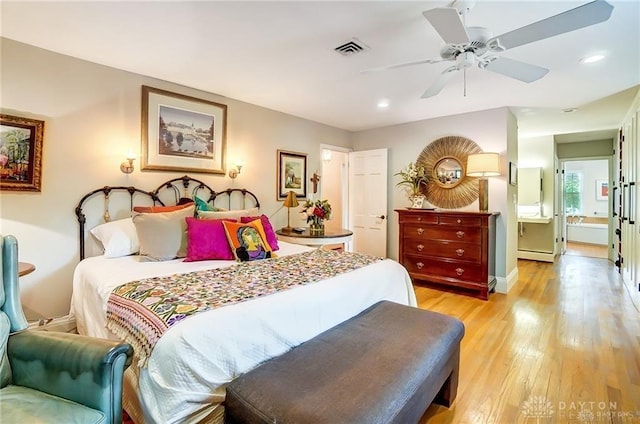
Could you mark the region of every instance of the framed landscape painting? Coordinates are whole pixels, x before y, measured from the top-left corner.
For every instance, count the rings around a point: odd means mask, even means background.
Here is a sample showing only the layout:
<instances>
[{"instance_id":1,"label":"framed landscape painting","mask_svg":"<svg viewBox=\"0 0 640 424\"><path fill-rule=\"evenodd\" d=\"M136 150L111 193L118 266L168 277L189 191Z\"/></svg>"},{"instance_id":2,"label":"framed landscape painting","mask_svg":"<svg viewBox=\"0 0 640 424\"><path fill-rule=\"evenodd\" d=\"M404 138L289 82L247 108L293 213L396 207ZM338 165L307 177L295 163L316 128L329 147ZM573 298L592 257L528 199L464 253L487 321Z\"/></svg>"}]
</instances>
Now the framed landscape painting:
<instances>
[{"instance_id":1,"label":"framed landscape painting","mask_svg":"<svg viewBox=\"0 0 640 424\"><path fill-rule=\"evenodd\" d=\"M30 191L41 192L42 159L42 152L44 125L44 121L8 115L2 114L0 118L0 191Z\"/></svg>"},{"instance_id":2,"label":"framed landscape painting","mask_svg":"<svg viewBox=\"0 0 640 424\"><path fill-rule=\"evenodd\" d=\"M307 158L307 154L281 150L277 150L277 157L278 187L277 197L279 201L286 198L288 192L293 191L298 198L306 198L307 192L306 188Z\"/></svg>"},{"instance_id":3,"label":"framed landscape painting","mask_svg":"<svg viewBox=\"0 0 640 424\"><path fill-rule=\"evenodd\" d=\"M142 86L142 153L141 170L175 171L220 174L225 174L226 134L226 105L145 86Z\"/></svg>"}]
</instances>

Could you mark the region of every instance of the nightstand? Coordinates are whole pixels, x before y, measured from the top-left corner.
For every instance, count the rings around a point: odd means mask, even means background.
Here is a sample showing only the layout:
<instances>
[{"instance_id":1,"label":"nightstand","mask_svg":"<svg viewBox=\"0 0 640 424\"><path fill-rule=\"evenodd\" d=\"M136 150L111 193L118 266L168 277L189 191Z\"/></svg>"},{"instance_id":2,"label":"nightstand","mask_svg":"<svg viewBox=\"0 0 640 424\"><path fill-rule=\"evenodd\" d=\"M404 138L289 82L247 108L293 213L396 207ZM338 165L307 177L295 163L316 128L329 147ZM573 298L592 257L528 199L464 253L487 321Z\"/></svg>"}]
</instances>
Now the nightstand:
<instances>
[{"instance_id":1,"label":"nightstand","mask_svg":"<svg viewBox=\"0 0 640 424\"><path fill-rule=\"evenodd\" d=\"M347 229L333 230L325 230L324 234L320 235L311 234L307 227L302 233L297 233L289 230L281 229L276 231L279 240L291 243L315 247L320 247L333 244L343 244L352 240L353 232Z\"/></svg>"}]
</instances>

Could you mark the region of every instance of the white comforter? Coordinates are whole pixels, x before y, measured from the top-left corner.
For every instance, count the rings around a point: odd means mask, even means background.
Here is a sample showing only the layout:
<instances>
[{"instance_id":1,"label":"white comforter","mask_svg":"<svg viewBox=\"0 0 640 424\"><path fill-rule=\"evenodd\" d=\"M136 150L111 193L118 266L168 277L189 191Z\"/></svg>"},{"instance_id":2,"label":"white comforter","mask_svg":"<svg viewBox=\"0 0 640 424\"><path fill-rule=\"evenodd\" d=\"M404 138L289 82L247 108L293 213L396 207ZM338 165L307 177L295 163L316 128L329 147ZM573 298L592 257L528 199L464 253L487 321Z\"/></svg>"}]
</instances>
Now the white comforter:
<instances>
[{"instance_id":1,"label":"white comforter","mask_svg":"<svg viewBox=\"0 0 640 424\"><path fill-rule=\"evenodd\" d=\"M320 282L195 315L171 327L155 346L146 368L141 369L139 378L140 398L146 421L160 423L189 422L201 417L224 400L226 383L266 360L282 354L293 347L353 316L381 299L416 306L416 299L410 279L405 269L395 261L385 260L369 266ZM107 300L112 289L121 284L141 278L230 266L236 262L228 261L183 262L179 260L164 262L140 262L138 257L132 256L110 259L100 256L83 260L76 268L73 284L72 312L76 317L79 333L96 337L113 338L105 326ZM277 253L283 255L298 253L308 248L279 241L281 249Z\"/></svg>"}]
</instances>

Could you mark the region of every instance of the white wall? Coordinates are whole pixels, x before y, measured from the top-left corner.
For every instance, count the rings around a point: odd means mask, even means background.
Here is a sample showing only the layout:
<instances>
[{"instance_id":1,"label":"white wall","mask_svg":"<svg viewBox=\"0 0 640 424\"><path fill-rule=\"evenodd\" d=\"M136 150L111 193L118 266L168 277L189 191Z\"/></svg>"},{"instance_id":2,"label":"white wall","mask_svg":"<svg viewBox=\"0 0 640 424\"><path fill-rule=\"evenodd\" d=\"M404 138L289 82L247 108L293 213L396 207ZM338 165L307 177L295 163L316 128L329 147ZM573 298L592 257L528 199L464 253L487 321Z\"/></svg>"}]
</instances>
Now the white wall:
<instances>
[{"instance_id":1,"label":"white wall","mask_svg":"<svg viewBox=\"0 0 640 424\"><path fill-rule=\"evenodd\" d=\"M516 230L515 206L513 201L514 188L507 185L508 161L514 161L517 154L517 126L513 114L506 108L443 117L358 132L353 135L353 150L364 150L389 147L388 214L388 257L398 259L398 216L393 210L406 207L408 203L404 190L396 187L397 179L394 174L416 159L426 145L443 136L462 136L471 139L485 151L500 153L502 162L502 176L490 178L489 185L489 210L501 212L497 222L496 259L496 275L503 280L513 274L517 263L515 239L509 233L515 234ZM460 210L477 211L479 203L475 202Z\"/></svg>"},{"instance_id":2,"label":"white wall","mask_svg":"<svg viewBox=\"0 0 640 424\"><path fill-rule=\"evenodd\" d=\"M582 215L600 217L607 217L610 215L608 199L600 200L596 199L596 180L603 180L608 181L609 176L608 163L608 159L594 159L596 160L574 161L566 161L564 166L565 172L581 172L583 177Z\"/></svg>"},{"instance_id":3,"label":"white wall","mask_svg":"<svg viewBox=\"0 0 640 424\"><path fill-rule=\"evenodd\" d=\"M276 149L283 149L308 153L308 172L321 168L320 144L350 147L350 133L324 125L213 94L79 60L1 38L1 62L2 112L45 120L42 186L41 193L1 192L0 233L14 235L19 239L20 260L34 263L38 269L31 275L21 278L21 292L25 312L29 320L66 315L70 305L72 274L78 259L78 226L73 210L84 193L106 185L132 185L151 191L165 181L185 173L139 172L140 160L136 160L134 174L124 175L118 168L130 147L140 152L141 86L146 85L217 102L228 105L227 130L227 161L230 165L239 157L245 162L242 172L234 182L229 177L204 174L191 174L219 191L231 186L244 187L256 193L261 201L263 214L271 215L275 227L286 226L286 209L280 211L281 201L276 200ZM299 215L291 213L292 225L299 225Z\"/></svg>"}]
</instances>

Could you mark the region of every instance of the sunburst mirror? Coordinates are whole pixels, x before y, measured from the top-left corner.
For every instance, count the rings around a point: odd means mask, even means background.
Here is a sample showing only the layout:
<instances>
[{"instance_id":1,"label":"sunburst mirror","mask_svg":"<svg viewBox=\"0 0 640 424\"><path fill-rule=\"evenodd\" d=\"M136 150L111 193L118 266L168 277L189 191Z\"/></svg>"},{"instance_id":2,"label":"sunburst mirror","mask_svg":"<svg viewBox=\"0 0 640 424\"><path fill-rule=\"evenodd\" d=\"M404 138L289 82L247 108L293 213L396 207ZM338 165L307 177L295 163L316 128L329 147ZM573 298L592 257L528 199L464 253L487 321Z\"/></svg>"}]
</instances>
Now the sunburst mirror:
<instances>
[{"instance_id":1,"label":"sunburst mirror","mask_svg":"<svg viewBox=\"0 0 640 424\"><path fill-rule=\"evenodd\" d=\"M448 136L437 139L425 147L417 158L417 164L424 167L429 180L424 193L428 202L433 205L440 208L451 209L459 208L468 205L478 198L478 186L475 178L466 177L466 164L468 155L482 152L479 146L473 141L467 138L458 136Z\"/></svg>"}]
</instances>

